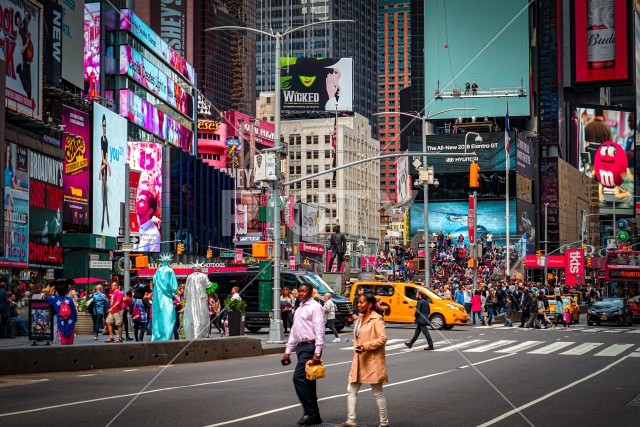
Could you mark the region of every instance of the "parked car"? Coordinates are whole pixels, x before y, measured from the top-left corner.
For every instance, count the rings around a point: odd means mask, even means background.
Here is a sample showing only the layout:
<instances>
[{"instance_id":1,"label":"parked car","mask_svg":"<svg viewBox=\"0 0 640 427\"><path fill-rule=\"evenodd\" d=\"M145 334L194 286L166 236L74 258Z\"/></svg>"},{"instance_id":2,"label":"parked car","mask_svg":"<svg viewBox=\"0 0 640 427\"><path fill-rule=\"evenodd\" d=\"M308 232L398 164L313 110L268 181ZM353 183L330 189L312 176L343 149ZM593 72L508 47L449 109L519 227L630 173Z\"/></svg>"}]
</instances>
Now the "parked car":
<instances>
[{"instance_id":1,"label":"parked car","mask_svg":"<svg viewBox=\"0 0 640 427\"><path fill-rule=\"evenodd\" d=\"M272 279L268 281L267 286L261 286L258 276L258 269L249 269L243 272L217 272L208 274L209 281L219 284L216 293L223 299L231 293L231 289L236 286L241 289L241 298L248 303L245 318L245 327L251 332L257 332L262 328L269 328L272 299ZM322 297L325 293L330 293L336 306L335 328L340 332L344 327L353 323L351 302L338 294L319 276L311 273L300 271L281 271L281 287L287 287L295 290L300 284L307 283L312 284L318 292L321 298L321 304L324 304Z\"/></svg>"},{"instance_id":2,"label":"parked car","mask_svg":"<svg viewBox=\"0 0 640 427\"><path fill-rule=\"evenodd\" d=\"M561 296L563 304L565 311L566 311L568 307L571 314L571 323L579 323L580 309L573 298L569 296ZM555 297L549 297L548 301L549 303L549 308L550 314L555 313L556 302Z\"/></svg>"},{"instance_id":3,"label":"parked car","mask_svg":"<svg viewBox=\"0 0 640 427\"><path fill-rule=\"evenodd\" d=\"M629 300L628 302L631 307L631 308L633 315L634 322L640 321L640 295L634 297L630 299Z\"/></svg>"},{"instance_id":4,"label":"parked car","mask_svg":"<svg viewBox=\"0 0 640 427\"><path fill-rule=\"evenodd\" d=\"M594 303L591 307L588 312L587 322L589 326L595 325L599 325L602 323L613 323L620 326L631 326L633 322L633 314L631 306L625 302L624 298L603 298L602 300Z\"/></svg>"},{"instance_id":5,"label":"parked car","mask_svg":"<svg viewBox=\"0 0 640 427\"><path fill-rule=\"evenodd\" d=\"M469 318L463 306L453 301L443 299L434 291L419 284L414 283L374 281L362 281L355 283L352 287L350 295L351 301L355 297L358 287L362 286L367 291L371 292L380 299L380 305L384 312L384 317L387 322L413 323L417 300L416 293L420 292L425 294L430 305L430 320L434 329L451 329L455 325L467 325Z\"/></svg>"}]
</instances>

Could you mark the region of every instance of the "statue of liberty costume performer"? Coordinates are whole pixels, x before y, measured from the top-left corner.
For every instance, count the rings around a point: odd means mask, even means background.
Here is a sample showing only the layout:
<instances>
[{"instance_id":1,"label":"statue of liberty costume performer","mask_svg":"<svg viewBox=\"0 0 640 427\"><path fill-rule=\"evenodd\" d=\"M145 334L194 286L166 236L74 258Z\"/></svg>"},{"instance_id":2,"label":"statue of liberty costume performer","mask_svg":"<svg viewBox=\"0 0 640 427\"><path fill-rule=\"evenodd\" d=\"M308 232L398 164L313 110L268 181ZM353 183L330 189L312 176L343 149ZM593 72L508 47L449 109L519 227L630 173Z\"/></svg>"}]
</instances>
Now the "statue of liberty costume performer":
<instances>
[{"instance_id":1,"label":"statue of liberty costume performer","mask_svg":"<svg viewBox=\"0 0 640 427\"><path fill-rule=\"evenodd\" d=\"M178 289L178 285L175 274L169 263L172 259L173 255L169 254L163 254L160 258L162 264L157 270L153 279L152 320L152 341L160 341L172 339L176 315L173 302L175 293Z\"/></svg>"},{"instance_id":2,"label":"statue of liberty costume performer","mask_svg":"<svg viewBox=\"0 0 640 427\"><path fill-rule=\"evenodd\" d=\"M207 337L209 330L209 306L207 289L211 286L208 276L201 271L202 267L202 263L194 263L193 268L194 271L187 277L184 296L186 302L184 310L183 327L185 338L188 340Z\"/></svg>"}]
</instances>

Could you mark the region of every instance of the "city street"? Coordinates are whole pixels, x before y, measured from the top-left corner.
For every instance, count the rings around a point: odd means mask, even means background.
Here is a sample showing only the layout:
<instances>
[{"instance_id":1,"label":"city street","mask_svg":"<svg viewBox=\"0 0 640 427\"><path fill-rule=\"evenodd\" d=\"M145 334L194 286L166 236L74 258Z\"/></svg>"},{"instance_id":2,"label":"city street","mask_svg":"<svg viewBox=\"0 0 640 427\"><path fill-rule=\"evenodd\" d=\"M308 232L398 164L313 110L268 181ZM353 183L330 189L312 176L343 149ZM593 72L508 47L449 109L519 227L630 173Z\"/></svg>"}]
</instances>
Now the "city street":
<instances>
[{"instance_id":1,"label":"city street","mask_svg":"<svg viewBox=\"0 0 640 427\"><path fill-rule=\"evenodd\" d=\"M459 426L485 426L570 425L576 422L586 426L638 426L639 388L640 328L588 327L583 314L580 324L564 329L539 330L503 327L456 327L451 331L432 332L437 351L423 351L426 342L421 338L410 352L402 343L413 335L410 325L388 325L387 358L389 381L385 388L392 426L454 425ZM28 427L39 424L93 425L268 426L294 426L302 413L291 382L292 368L280 366L280 354L197 364L52 374L28 375L0 379L3 396L0 424ZM323 357L327 370L327 377L318 381L321 414L326 426L344 422L346 414L346 387L352 354L350 334L344 332L340 344L327 344ZM378 425L377 412L369 387L365 387L360 396L358 411L360 425Z\"/></svg>"}]
</instances>

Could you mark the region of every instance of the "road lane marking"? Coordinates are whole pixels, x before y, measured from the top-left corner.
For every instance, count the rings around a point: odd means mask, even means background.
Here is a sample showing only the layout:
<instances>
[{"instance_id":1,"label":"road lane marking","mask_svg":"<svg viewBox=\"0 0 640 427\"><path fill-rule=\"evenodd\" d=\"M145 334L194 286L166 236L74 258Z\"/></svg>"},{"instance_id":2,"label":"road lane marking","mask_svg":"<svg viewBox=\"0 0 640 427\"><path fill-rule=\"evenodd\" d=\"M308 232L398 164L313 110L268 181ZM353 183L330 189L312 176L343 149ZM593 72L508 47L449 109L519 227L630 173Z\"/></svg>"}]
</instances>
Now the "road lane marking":
<instances>
[{"instance_id":1,"label":"road lane marking","mask_svg":"<svg viewBox=\"0 0 640 427\"><path fill-rule=\"evenodd\" d=\"M499 340L494 342L470 349L466 350L462 350L465 352L479 352L477 353L483 352L501 347L514 343L517 340Z\"/></svg>"},{"instance_id":2,"label":"road lane marking","mask_svg":"<svg viewBox=\"0 0 640 427\"><path fill-rule=\"evenodd\" d=\"M616 356L622 353L635 344L614 344L594 355L595 356L603 356L607 357Z\"/></svg>"},{"instance_id":3,"label":"road lane marking","mask_svg":"<svg viewBox=\"0 0 640 427\"><path fill-rule=\"evenodd\" d=\"M633 329L635 330L631 330L627 331L627 333L636 334L640 334L640 329Z\"/></svg>"},{"instance_id":4,"label":"road lane marking","mask_svg":"<svg viewBox=\"0 0 640 427\"><path fill-rule=\"evenodd\" d=\"M123 370L123 372L131 372L139 370L137 368L135 369L131 369Z\"/></svg>"},{"instance_id":5,"label":"road lane marking","mask_svg":"<svg viewBox=\"0 0 640 427\"><path fill-rule=\"evenodd\" d=\"M640 347L638 348L634 351L634 352L630 354L630 357L640 357Z\"/></svg>"},{"instance_id":6,"label":"road lane marking","mask_svg":"<svg viewBox=\"0 0 640 427\"><path fill-rule=\"evenodd\" d=\"M280 412L286 411L301 406L301 404L295 404L255 414L206 426L207 427L217 427L241 422ZM451 373L460 369L458 368L454 368L448 370L397 382L386 384L382 387L387 388L422 380ZM513 354L509 354L471 364L470 366L474 366L490 362L511 356ZM330 396L319 398L318 402L330 400L338 398L346 397L348 393L343 393ZM368 387L365 389L361 389L358 393L369 391Z\"/></svg>"},{"instance_id":7,"label":"road lane marking","mask_svg":"<svg viewBox=\"0 0 640 427\"><path fill-rule=\"evenodd\" d=\"M434 351L443 351L441 352L447 351L451 351L462 348L470 346L476 343L485 342L488 340L471 340L469 341L452 345L451 346L439 348Z\"/></svg>"},{"instance_id":8,"label":"road lane marking","mask_svg":"<svg viewBox=\"0 0 640 427\"><path fill-rule=\"evenodd\" d=\"M511 416L524 410L565 391L600 374L610 369L630 357L630 354L615 361L601 369L587 376L573 382L565 386L548 393L541 397L519 407L511 410L480 425L479 427L487 427L495 424Z\"/></svg>"},{"instance_id":9,"label":"road lane marking","mask_svg":"<svg viewBox=\"0 0 640 427\"><path fill-rule=\"evenodd\" d=\"M518 344L514 346L503 349L497 350L496 353L516 353L526 349L531 348L544 343L544 341L525 341L525 342Z\"/></svg>"},{"instance_id":10,"label":"road lane marking","mask_svg":"<svg viewBox=\"0 0 640 427\"><path fill-rule=\"evenodd\" d=\"M95 374L82 374L78 375L78 377L89 377L97 375Z\"/></svg>"},{"instance_id":11,"label":"road lane marking","mask_svg":"<svg viewBox=\"0 0 640 427\"><path fill-rule=\"evenodd\" d=\"M600 346L604 345L604 343L591 343L587 342L579 345L576 347L561 353L559 354L564 355L581 355L586 353Z\"/></svg>"},{"instance_id":12,"label":"road lane marking","mask_svg":"<svg viewBox=\"0 0 640 427\"><path fill-rule=\"evenodd\" d=\"M607 330L602 330L602 332L609 333L619 333L626 332L629 330L625 329L605 329Z\"/></svg>"},{"instance_id":13,"label":"road lane marking","mask_svg":"<svg viewBox=\"0 0 640 427\"><path fill-rule=\"evenodd\" d=\"M559 341L532 351L528 352L528 354L549 354L556 351L561 349L572 345L576 343L574 342L565 342Z\"/></svg>"}]
</instances>

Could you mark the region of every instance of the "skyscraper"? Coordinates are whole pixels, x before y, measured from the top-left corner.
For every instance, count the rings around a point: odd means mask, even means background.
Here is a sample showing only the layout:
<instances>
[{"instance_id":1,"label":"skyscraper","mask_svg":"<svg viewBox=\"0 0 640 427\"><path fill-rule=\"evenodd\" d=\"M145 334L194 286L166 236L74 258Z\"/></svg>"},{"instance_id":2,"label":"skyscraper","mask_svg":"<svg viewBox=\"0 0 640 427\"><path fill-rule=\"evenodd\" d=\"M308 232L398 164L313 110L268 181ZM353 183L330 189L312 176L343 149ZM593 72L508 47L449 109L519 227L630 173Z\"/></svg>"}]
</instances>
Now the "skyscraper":
<instances>
[{"instance_id":1,"label":"skyscraper","mask_svg":"<svg viewBox=\"0 0 640 427\"><path fill-rule=\"evenodd\" d=\"M354 111L371 120L373 114L376 110L377 87L376 44L377 36L376 32L377 0L356 0L350 1L314 0L303 2L299 0L256 0L256 28L266 31L280 32L314 22L338 19L354 19L353 23L326 24L313 26L296 32L283 39L281 55L297 57L353 58L354 80ZM275 82L275 40L270 37L258 35L256 42L257 49L256 66L256 88L258 93L265 91L273 91Z\"/></svg>"}]
</instances>

